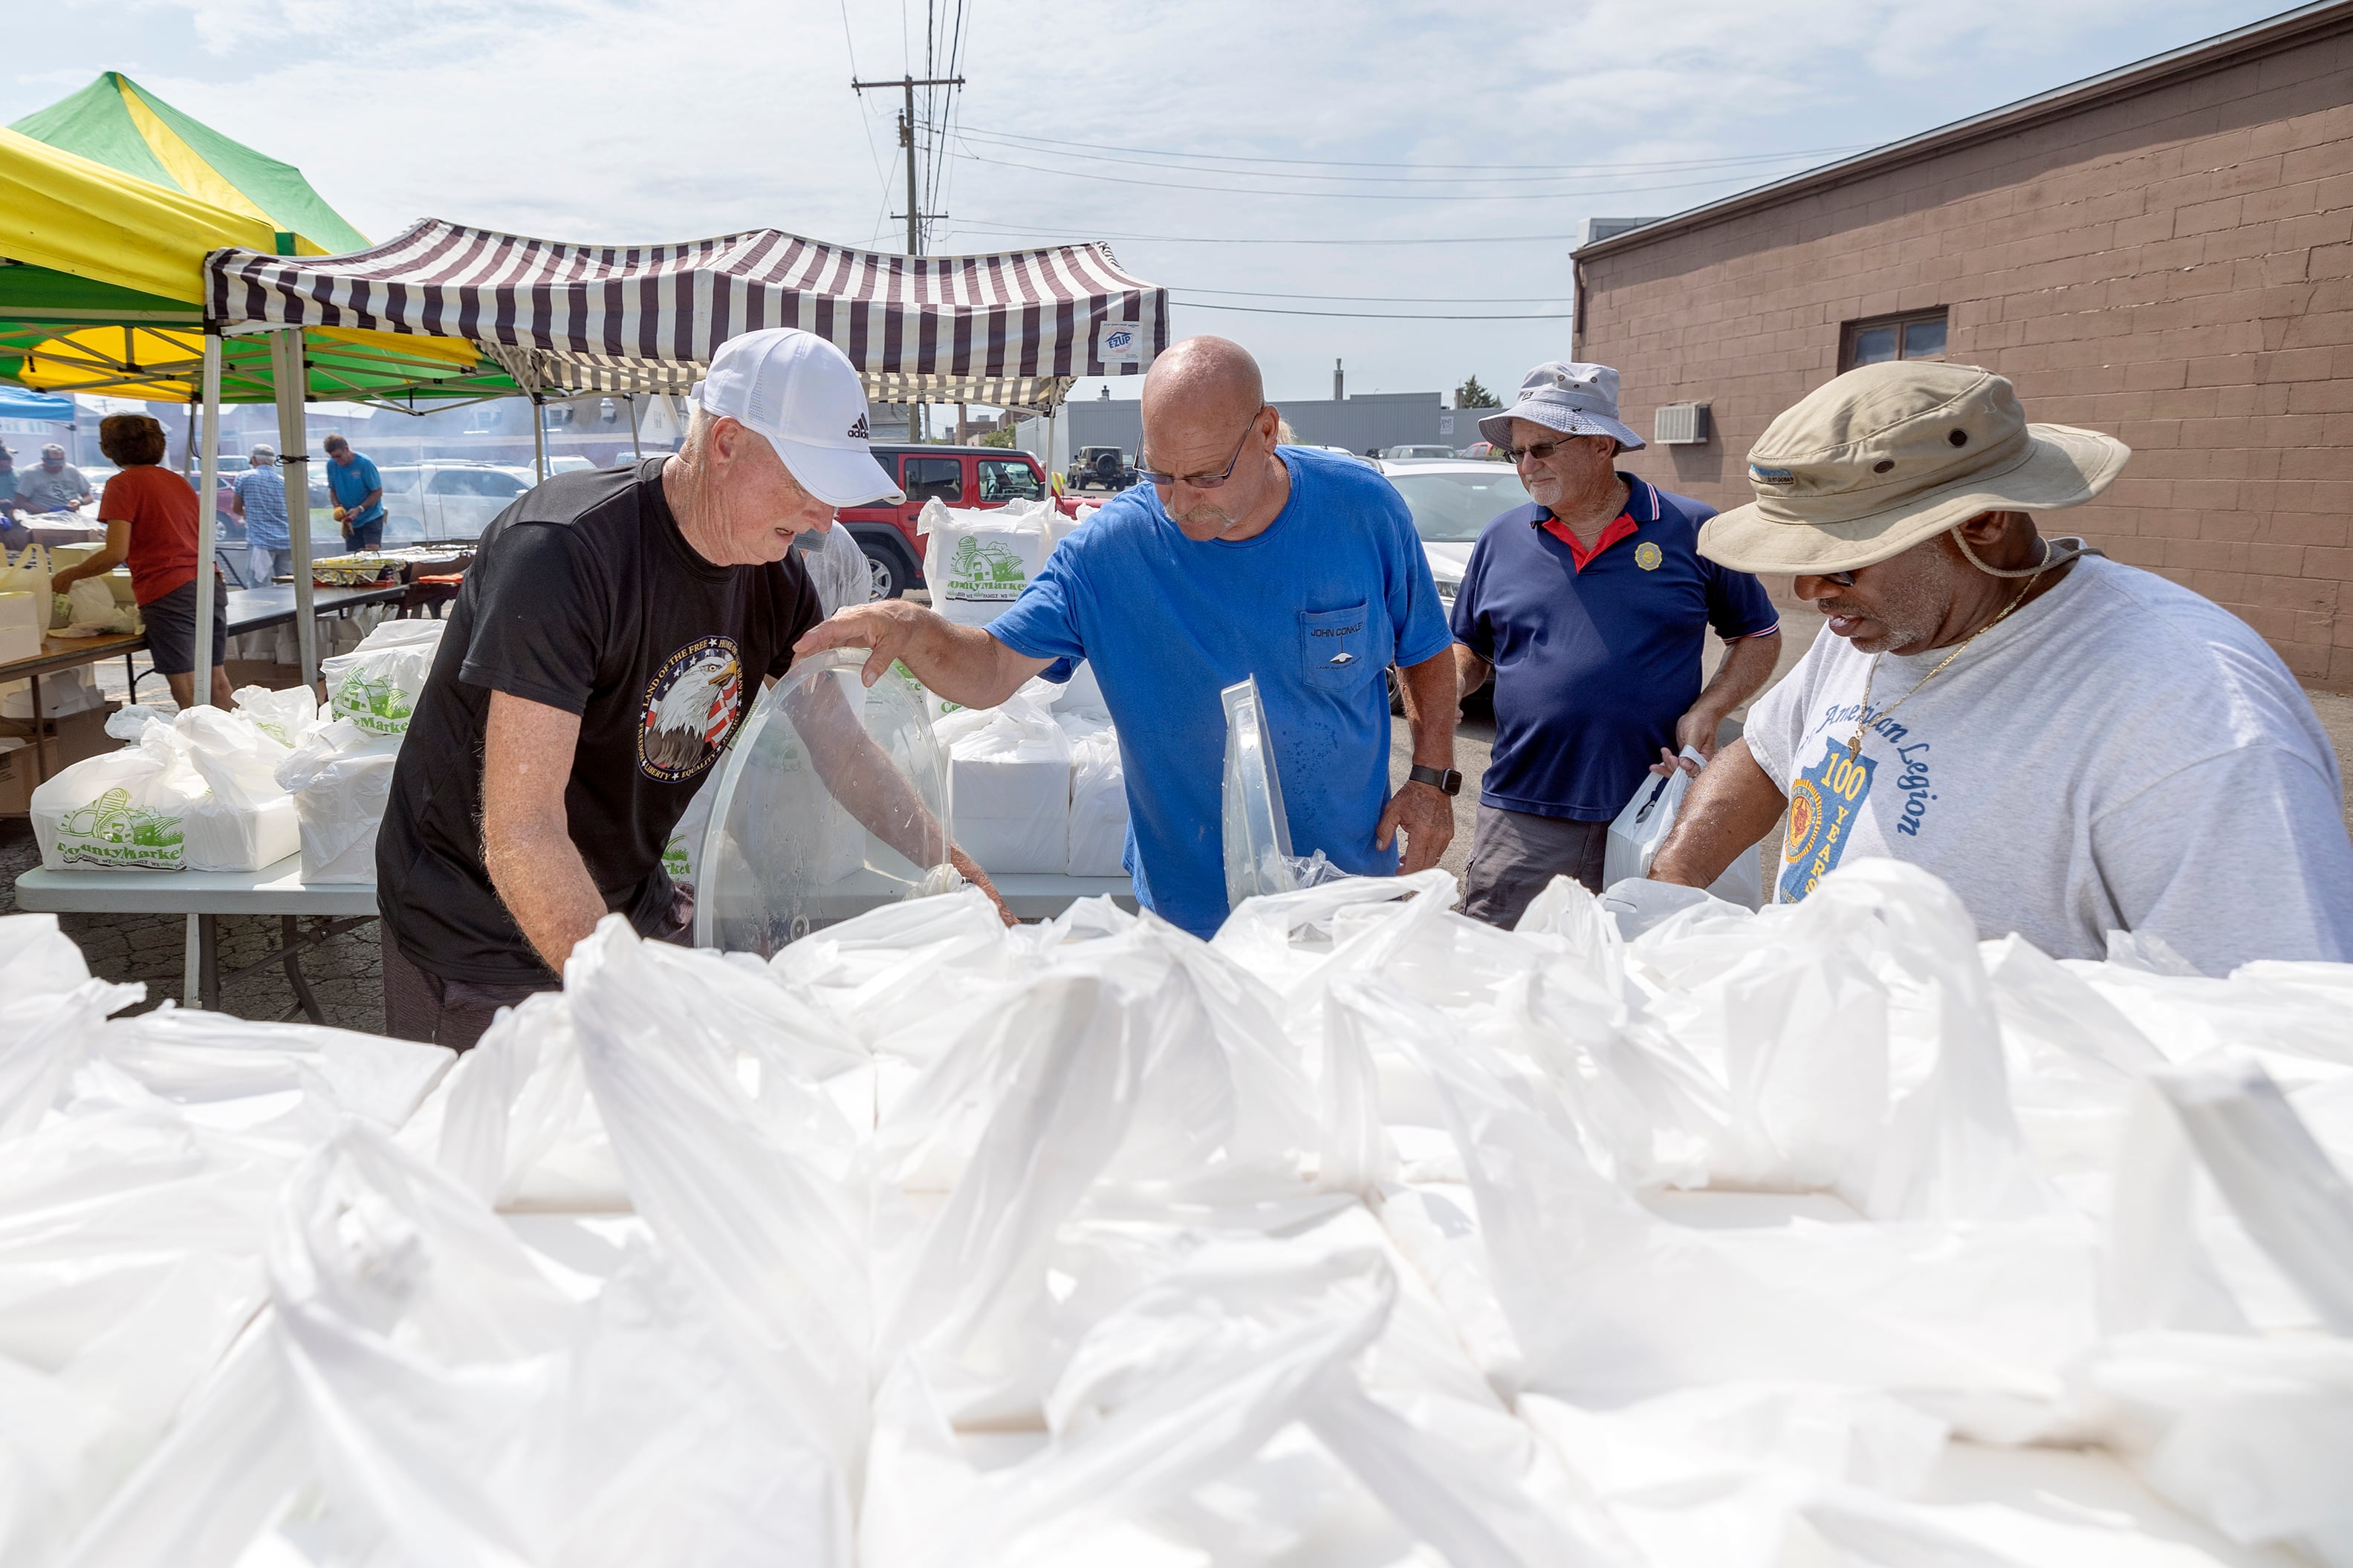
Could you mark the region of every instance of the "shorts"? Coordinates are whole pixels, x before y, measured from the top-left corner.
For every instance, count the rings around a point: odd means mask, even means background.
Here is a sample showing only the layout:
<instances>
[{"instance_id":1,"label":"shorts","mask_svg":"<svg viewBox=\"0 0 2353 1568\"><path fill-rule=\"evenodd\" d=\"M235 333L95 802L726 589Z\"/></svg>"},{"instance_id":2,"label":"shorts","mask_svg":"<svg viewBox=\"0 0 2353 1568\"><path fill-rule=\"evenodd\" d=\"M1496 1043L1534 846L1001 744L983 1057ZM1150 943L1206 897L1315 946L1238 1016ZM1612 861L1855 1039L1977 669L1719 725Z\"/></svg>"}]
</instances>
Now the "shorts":
<instances>
[{"instance_id":1,"label":"shorts","mask_svg":"<svg viewBox=\"0 0 2353 1568\"><path fill-rule=\"evenodd\" d=\"M153 669L158 675L193 674L196 583L194 578L178 588L140 606ZM215 579L209 668L220 667L226 658L226 590L219 579Z\"/></svg>"},{"instance_id":2,"label":"shorts","mask_svg":"<svg viewBox=\"0 0 2353 1568\"><path fill-rule=\"evenodd\" d=\"M1504 810L1480 805L1472 847L1465 872L1464 914L1499 927L1513 929L1529 904L1557 876L1568 876L1597 895L1602 891L1609 823L1578 821Z\"/></svg>"},{"instance_id":3,"label":"shorts","mask_svg":"<svg viewBox=\"0 0 2353 1568\"><path fill-rule=\"evenodd\" d=\"M352 552L372 552L381 549L385 518L380 518L363 525L344 524L343 529Z\"/></svg>"},{"instance_id":4,"label":"shorts","mask_svg":"<svg viewBox=\"0 0 2353 1568\"><path fill-rule=\"evenodd\" d=\"M274 549L263 546L248 545L248 586L263 586L280 575L290 575L293 570L293 554L290 548Z\"/></svg>"}]
</instances>

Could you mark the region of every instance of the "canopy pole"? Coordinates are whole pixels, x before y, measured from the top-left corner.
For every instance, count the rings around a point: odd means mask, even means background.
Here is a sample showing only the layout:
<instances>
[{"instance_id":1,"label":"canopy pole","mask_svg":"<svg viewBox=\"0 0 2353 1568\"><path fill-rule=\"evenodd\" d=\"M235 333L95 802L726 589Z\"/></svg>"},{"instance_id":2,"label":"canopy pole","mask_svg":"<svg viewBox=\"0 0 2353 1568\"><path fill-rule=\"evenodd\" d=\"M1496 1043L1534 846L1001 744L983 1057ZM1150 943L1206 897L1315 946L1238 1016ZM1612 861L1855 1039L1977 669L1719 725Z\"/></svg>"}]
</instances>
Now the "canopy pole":
<instances>
[{"instance_id":1,"label":"canopy pole","mask_svg":"<svg viewBox=\"0 0 2353 1568\"><path fill-rule=\"evenodd\" d=\"M543 406L538 393L534 391L531 397L532 416L533 422L534 449L536 481L543 484L547 478L547 459Z\"/></svg>"},{"instance_id":2,"label":"canopy pole","mask_svg":"<svg viewBox=\"0 0 2353 1568\"><path fill-rule=\"evenodd\" d=\"M301 328L289 327L271 333L272 364L293 569L297 644L303 684L315 689L319 680L310 511L309 456L307 449L307 373Z\"/></svg>"},{"instance_id":3,"label":"canopy pole","mask_svg":"<svg viewBox=\"0 0 2353 1568\"><path fill-rule=\"evenodd\" d=\"M635 405L635 393L625 394L625 400L628 410L633 450L636 459L641 462L643 458L638 414Z\"/></svg>"},{"instance_id":4,"label":"canopy pole","mask_svg":"<svg viewBox=\"0 0 2353 1568\"><path fill-rule=\"evenodd\" d=\"M217 488L217 452L222 371L222 337L209 329L204 333L201 391L203 405L197 542L195 611L192 680L192 707L208 704L211 692L211 640L214 629L214 581L217 521L215 500Z\"/></svg>"}]
</instances>

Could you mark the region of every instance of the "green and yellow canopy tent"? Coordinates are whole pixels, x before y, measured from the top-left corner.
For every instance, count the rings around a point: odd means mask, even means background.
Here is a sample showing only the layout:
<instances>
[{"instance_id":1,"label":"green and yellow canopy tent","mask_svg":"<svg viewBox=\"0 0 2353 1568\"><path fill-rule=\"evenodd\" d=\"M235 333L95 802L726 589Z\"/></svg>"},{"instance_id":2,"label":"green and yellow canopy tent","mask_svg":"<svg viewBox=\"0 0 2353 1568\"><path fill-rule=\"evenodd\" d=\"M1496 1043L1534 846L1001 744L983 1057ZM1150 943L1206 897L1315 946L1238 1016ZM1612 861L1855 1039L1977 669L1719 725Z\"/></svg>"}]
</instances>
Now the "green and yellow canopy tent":
<instances>
[{"instance_id":1,"label":"green and yellow canopy tent","mask_svg":"<svg viewBox=\"0 0 2353 1568\"><path fill-rule=\"evenodd\" d=\"M352 401L406 409L520 393L513 377L463 340L308 327L225 336L206 310L206 254L227 246L286 256L322 256L366 247L365 238L332 211L295 167L264 156L182 114L118 73L106 73L81 92L0 131L0 379L46 393L91 392L202 406L198 494L216 493L218 410L223 402L277 403L293 547L297 630L305 680L317 675L311 571L306 401ZM213 509L200 508L199 572L209 576L215 537ZM197 595L196 647L209 642L213 599Z\"/></svg>"},{"instance_id":2,"label":"green and yellow canopy tent","mask_svg":"<svg viewBox=\"0 0 2353 1568\"><path fill-rule=\"evenodd\" d=\"M285 255L325 256L365 248L368 241L320 196L298 169L244 146L177 110L119 73L106 72L83 89L0 131L0 378L48 393L100 393L163 401L197 401L204 348L205 254L227 245ZM312 329L304 334L307 397L409 408L520 393L512 377L464 340L337 329ZM251 404L276 400L275 352L268 336L224 339L220 398Z\"/></svg>"}]
</instances>

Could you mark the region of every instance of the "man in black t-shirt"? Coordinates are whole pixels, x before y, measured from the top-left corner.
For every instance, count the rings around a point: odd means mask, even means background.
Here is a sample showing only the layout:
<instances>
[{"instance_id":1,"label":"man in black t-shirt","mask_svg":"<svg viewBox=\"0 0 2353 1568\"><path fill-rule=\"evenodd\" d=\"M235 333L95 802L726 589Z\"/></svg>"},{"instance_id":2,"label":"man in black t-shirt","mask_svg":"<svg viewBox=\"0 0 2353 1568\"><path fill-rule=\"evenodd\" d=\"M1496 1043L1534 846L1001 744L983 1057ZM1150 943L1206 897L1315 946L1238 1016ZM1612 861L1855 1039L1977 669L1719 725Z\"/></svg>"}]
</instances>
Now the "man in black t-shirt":
<instances>
[{"instance_id":1,"label":"man in black t-shirt","mask_svg":"<svg viewBox=\"0 0 2353 1568\"><path fill-rule=\"evenodd\" d=\"M761 680L788 668L796 638L823 617L815 590L791 547L794 535L830 527L836 508L900 494L868 449L866 401L857 373L836 347L808 333L774 328L723 343L700 387L682 450L621 468L558 475L519 499L485 531L402 745L376 848L387 1029L393 1036L468 1048L501 1007L556 986L565 958L607 912L623 912L641 935L682 937L692 910L660 868L662 847L758 693ZM995 896L976 865L952 848L949 862Z\"/></svg>"}]
</instances>

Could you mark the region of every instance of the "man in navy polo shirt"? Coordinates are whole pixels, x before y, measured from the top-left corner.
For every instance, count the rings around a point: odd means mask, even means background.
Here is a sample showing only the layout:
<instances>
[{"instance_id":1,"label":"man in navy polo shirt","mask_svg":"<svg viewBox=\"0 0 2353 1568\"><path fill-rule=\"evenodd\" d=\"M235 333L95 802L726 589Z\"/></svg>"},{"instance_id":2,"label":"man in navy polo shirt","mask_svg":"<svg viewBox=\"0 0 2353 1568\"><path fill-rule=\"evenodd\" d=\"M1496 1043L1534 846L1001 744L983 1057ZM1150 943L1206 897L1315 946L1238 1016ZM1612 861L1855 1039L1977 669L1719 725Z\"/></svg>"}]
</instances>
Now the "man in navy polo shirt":
<instances>
[{"instance_id":1,"label":"man in navy polo shirt","mask_svg":"<svg viewBox=\"0 0 2353 1568\"><path fill-rule=\"evenodd\" d=\"M1454 604L1451 624L1461 690L1475 690L1493 670L1495 732L1466 875L1465 912L1508 928L1553 877L1565 874L1600 892L1609 826L1647 773L1672 770L1683 745L1712 757L1721 721L1764 685L1777 662L1779 620L1756 576L1723 569L1696 552L1697 530L1715 510L1615 470L1615 455L1646 444L1617 417L1618 373L1609 366L1552 362L1528 372L1514 407L1480 420L1482 436L1511 452L1534 502L1496 518L1478 538ZM1731 646L1703 691L1700 658L1709 626Z\"/></svg>"}]
</instances>

